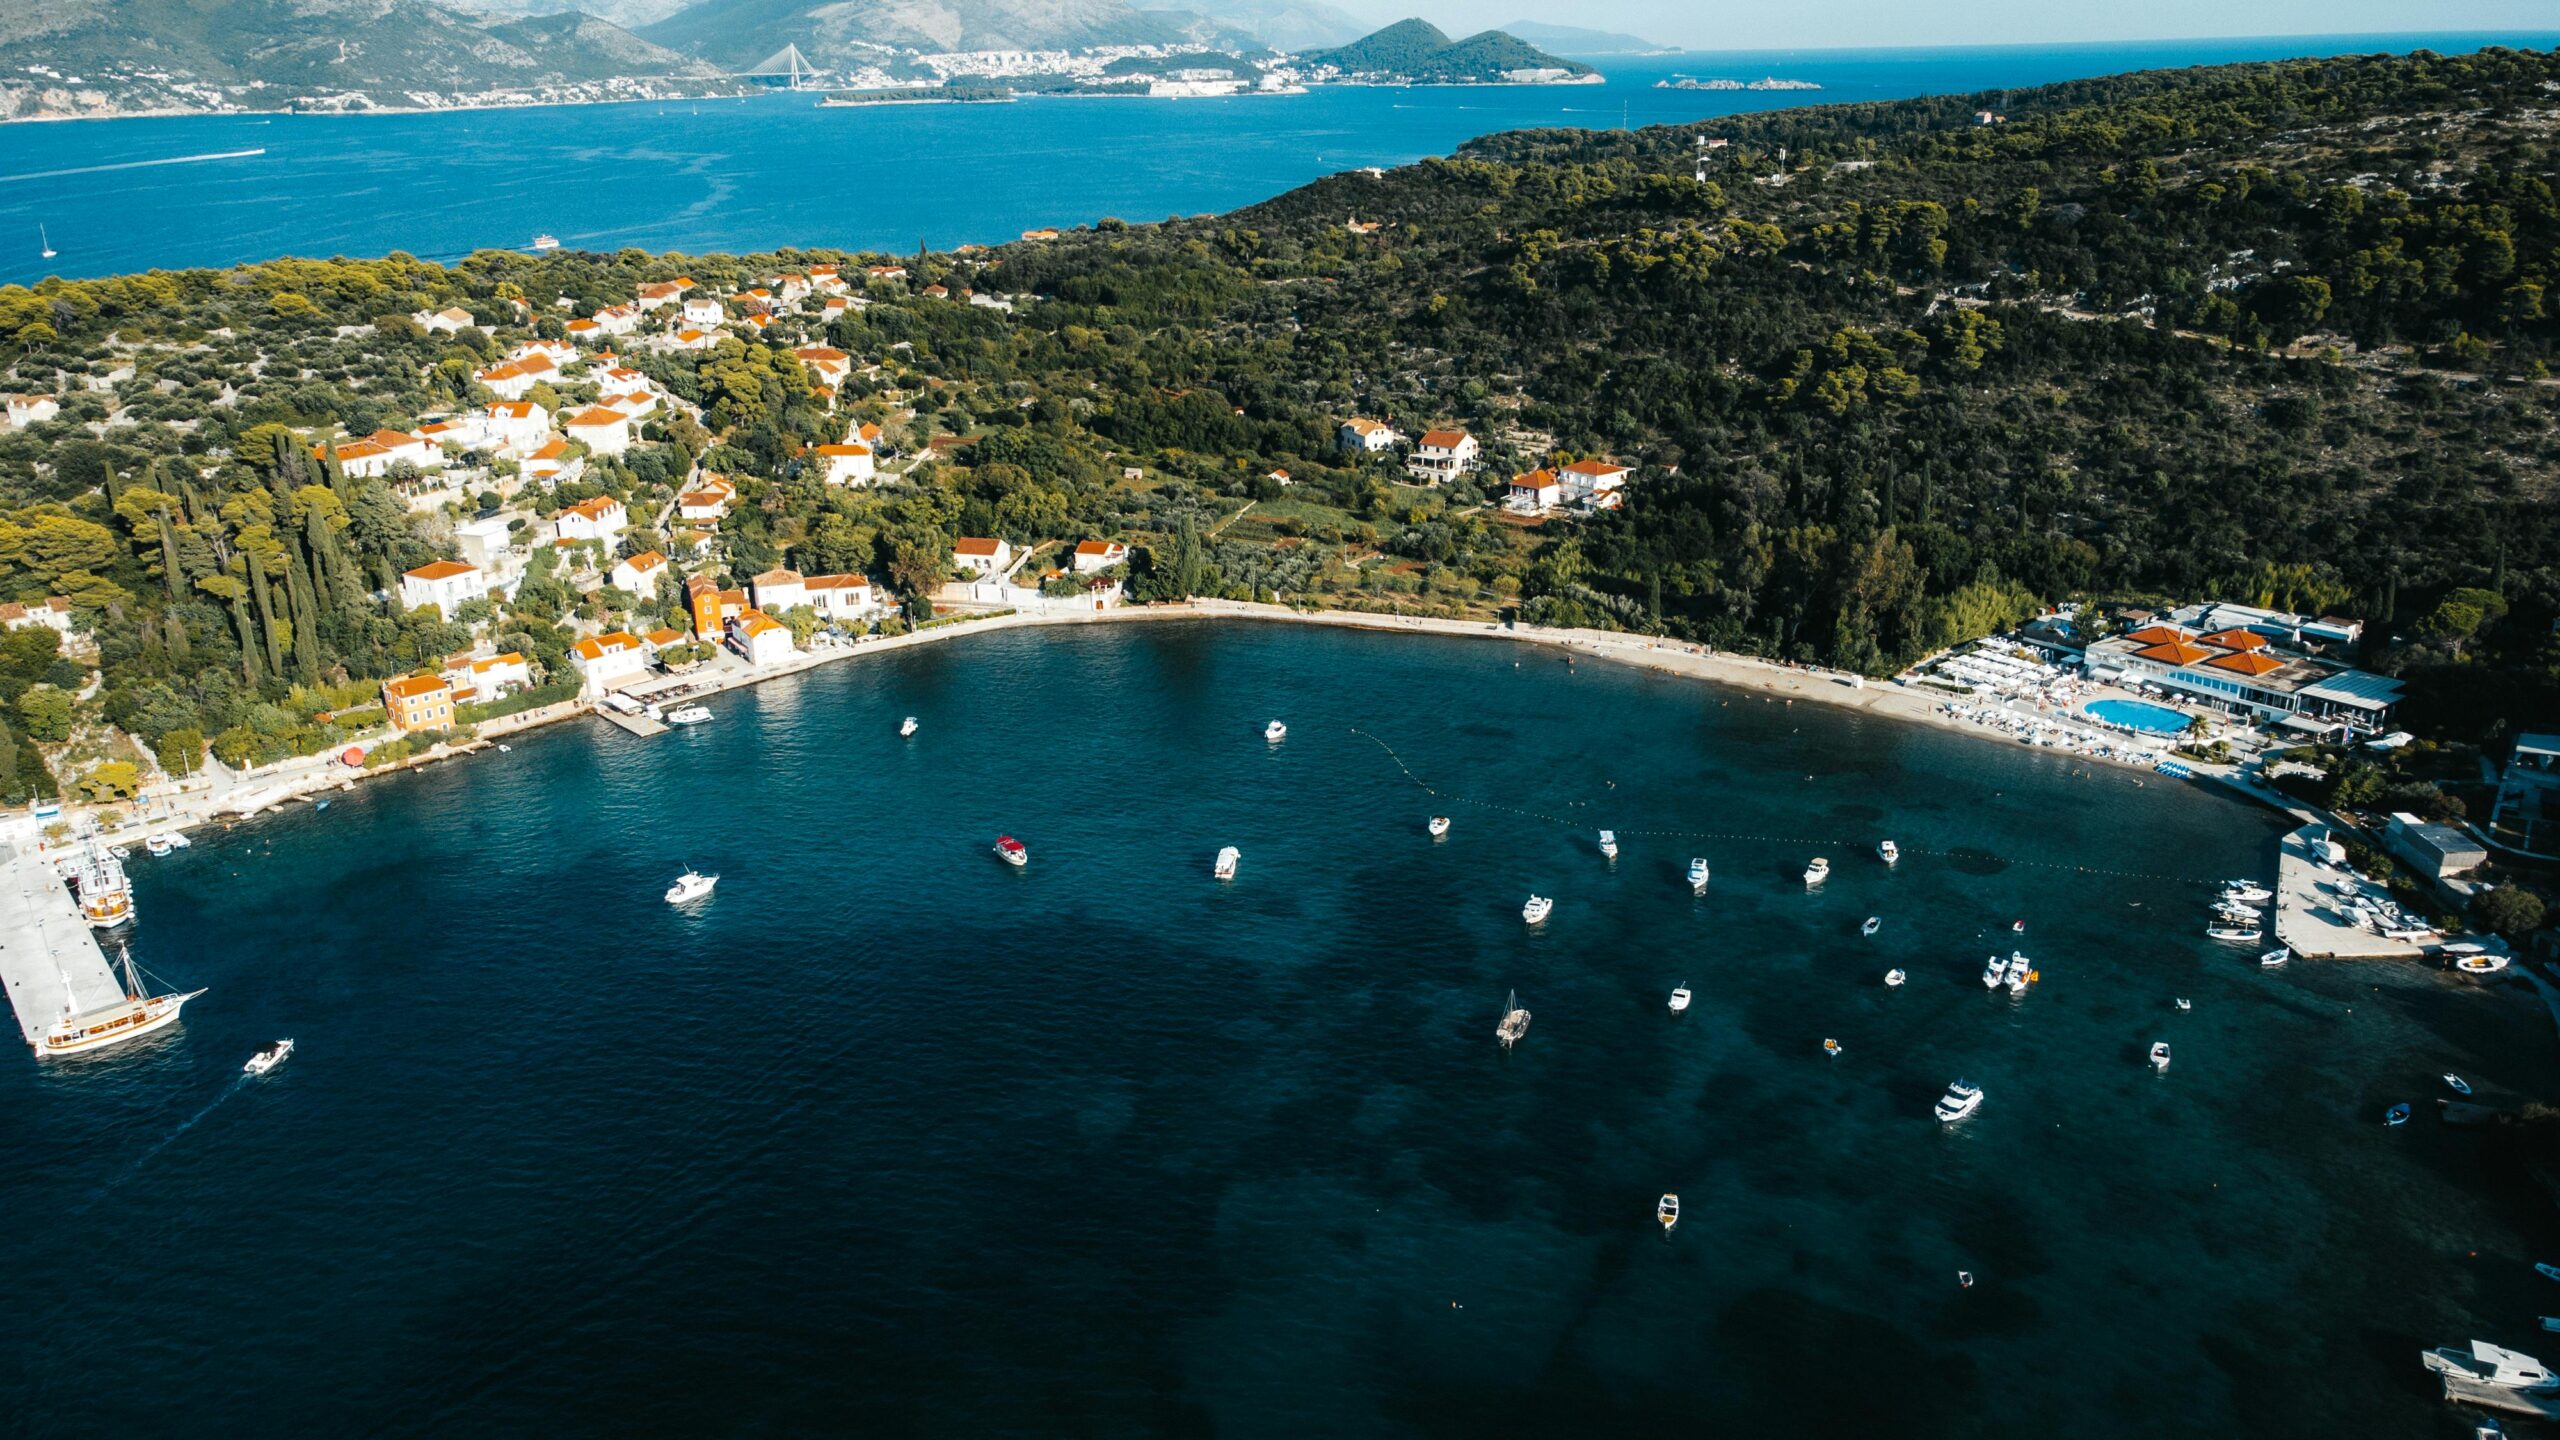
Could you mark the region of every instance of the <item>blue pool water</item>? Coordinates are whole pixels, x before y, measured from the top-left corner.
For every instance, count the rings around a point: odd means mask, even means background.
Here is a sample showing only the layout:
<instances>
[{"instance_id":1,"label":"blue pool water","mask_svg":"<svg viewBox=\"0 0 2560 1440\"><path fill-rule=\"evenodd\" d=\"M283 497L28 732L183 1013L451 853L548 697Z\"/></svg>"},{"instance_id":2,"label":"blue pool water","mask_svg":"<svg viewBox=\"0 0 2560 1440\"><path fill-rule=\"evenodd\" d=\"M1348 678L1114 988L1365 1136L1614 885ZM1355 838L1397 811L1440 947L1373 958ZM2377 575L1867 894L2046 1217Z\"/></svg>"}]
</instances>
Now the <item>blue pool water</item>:
<instances>
[{"instance_id":1,"label":"blue pool water","mask_svg":"<svg viewBox=\"0 0 2560 1440\"><path fill-rule=\"evenodd\" d=\"M2108 699L2089 702L2084 708L2085 713L2100 721L2154 734L2175 735L2187 729L2191 717L2175 709L2142 701Z\"/></svg>"}]
</instances>

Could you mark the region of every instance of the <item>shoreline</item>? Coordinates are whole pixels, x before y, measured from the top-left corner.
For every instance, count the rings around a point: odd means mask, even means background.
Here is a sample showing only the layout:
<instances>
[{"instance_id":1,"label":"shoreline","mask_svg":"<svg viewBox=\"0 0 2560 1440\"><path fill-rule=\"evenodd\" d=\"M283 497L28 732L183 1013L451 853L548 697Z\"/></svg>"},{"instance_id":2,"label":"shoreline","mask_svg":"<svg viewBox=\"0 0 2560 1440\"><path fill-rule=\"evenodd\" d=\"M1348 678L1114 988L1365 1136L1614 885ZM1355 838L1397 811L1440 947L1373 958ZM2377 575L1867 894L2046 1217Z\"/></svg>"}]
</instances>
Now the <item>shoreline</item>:
<instances>
[{"instance_id":1,"label":"shoreline","mask_svg":"<svg viewBox=\"0 0 2560 1440\"><path fill-rule=\"evenodd\" d=\"M953 619L924 630L796 656L784 664L705 677L704 687L685 696L688 703L879 653L998 631L1029 628L1191 621L1253 621L1524 643L1732 689L1790 705L1799 700L1919 724L1986 743L2009 744L2003 737L1939 713L1940 695L1884 681L1852 684L1848 673L1808 669L1626 632L1520 628L1497 621L1475 621L1342 610L1307 610L1266 602L1194 600L1175 604L1124 607L1108 611L1017 611L976 619ZM350 770L337 758L342 749L283 761L269 772L244 774L235 783L161 797L167 808L136 807L116 826L99 825L93 837L106 844L136 844L149 834L196 829L217 822L244 820L298 801L312 802L367 780L412 771L490 749L505 738L584 717L603 718L596 702L583 699L486 721L468 743L444 746L390 765ZM2284 813L2300 813L2210 767L2189 763L2196 778ZM2126 761L2074 753L2071 759L2145 775L2149 768ZM64 818L73 820L115 807L66 808Z\"/></svg>"}]
</instances>

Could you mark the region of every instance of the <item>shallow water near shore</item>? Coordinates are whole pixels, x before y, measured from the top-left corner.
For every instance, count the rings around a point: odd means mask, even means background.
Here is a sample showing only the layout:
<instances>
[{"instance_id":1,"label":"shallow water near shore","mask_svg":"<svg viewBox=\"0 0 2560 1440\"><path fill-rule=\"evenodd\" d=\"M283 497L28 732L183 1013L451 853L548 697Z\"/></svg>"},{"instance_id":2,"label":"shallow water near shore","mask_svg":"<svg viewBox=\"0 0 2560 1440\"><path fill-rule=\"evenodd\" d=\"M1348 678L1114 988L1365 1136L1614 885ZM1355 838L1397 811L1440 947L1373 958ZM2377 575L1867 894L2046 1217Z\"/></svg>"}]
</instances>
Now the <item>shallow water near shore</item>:
<instances>
[{"instance_id":1,"label":"shallow water near shore","mask_svg":"<svg viewBox=\"0 0 2560 1440\"><path fill-rule=\"evenodd\" d=\"M2493 1100L2550 1090L2552 1025L2531 1000L2406 966L2296 964L2271 974L2201 935L2206 880L2269 871L2278 819L2232 798L2046 752L1501 643L1290 627L1170 623L992 634L878 656L716 698L714 723L646 741L585 721L226 831L135 869L140 963L206 996L166 1035L78 1063L0 1059L0 1253L28 1290L0 1323L0 1397L21 1433L797 1432L1362 1434L1655 1433L1707 1421L1739 1435L2449 1434L2414 1351L2477 1336L2533 1349L2551 1209L2425 1104L2453 1068ZM1977 972L2017 939L2045 976L2023 1000L1985 994ZM1970 1121L1940 1128L1929 1104L1960 1073L1989 1092ZM687 863L723 877L711 902L677 912L658 893ZM287 1034L299 1049L273 1077L239 1081L252 1045ZM1515 987L1534 1024L1507 1056L1492 1027ZM1650 1216L1669 1189L1686 1217L1666 1242ZM987 853L1009 831L1033 852L1020 872ZM1517 912L1532 889L1558 902L1536 931ZM1703 897L1682 879L1693 853L1715 867ZM1224 844L1243 851L1234 882L1208 873Z\"/></svg>"}]
</instances>

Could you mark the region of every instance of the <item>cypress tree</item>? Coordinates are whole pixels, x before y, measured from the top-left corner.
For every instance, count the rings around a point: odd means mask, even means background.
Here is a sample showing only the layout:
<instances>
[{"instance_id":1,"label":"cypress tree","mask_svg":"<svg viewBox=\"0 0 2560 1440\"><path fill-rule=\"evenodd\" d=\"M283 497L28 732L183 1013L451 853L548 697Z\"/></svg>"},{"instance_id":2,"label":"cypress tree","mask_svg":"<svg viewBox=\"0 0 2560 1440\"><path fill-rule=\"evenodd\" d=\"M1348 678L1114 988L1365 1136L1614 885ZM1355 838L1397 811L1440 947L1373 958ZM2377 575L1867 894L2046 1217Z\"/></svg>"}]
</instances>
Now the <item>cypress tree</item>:
<instances>
[{"instance_id":1,"label":"cypress tree","mask_svg":"<svg viewBox=\"0 0 2560 1440\"><path fill-rule=\"evenodd\" d=\"M276 619L263 566L252 556L247 562L268 672L279 676L283 673L284 663L281 640L277 630Z\"/></svg>"}]
</instances>

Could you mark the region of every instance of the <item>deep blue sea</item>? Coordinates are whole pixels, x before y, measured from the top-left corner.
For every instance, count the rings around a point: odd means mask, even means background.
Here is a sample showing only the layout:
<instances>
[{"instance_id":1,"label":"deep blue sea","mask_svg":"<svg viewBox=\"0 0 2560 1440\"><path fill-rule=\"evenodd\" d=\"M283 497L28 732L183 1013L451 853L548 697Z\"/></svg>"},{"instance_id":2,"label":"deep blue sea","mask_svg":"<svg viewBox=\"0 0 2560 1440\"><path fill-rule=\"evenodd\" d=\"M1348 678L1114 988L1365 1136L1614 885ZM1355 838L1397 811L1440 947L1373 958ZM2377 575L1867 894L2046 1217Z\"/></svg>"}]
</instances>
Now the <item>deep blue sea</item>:
<instances>
[{"instance_id":1,"label":"deep blue sea","mask_svg":"<svg viewBox=\"0 0 2560 1440\"><path fill-rule=\"evenodd\" d=\"M2273 817L2223 795L1980 739L1480 641L1174 622L980 637L874 656L715 700L712 724L646 741L585 721L135 859L140 963L204 995L163 1035L81 1062L0 1056L1 1412L12 1435L950 1435L2098 1437L2451 1434L2415 1352L2477 1336L2536 1348L2537 1259L2560 1257L2552 1206L2424 1104L2452 1068L2493 1099L2550 1092L2560 1064L2538 1004L2407 965L2296 964L2274 974L2201 936L2205 879L2269 870ZM2045 979L2017 1001L1976 979L2018 917ZM1941 1128L1929 1106L1961 1074L1989 1092L1970 1121ZM723 877L697 912L658 899L687 863ZM273 1077L239 1076L254 1044L289 1034L300 1049ZM1492 1034L1512 990L1535 1019L1509 1055ZM1687 1217L1666 1242L1651 1211L1669 1189ZM1032 849L1020 872L988 853L1001 831ZM1538 931L1517 914L1532 889L1558 901ZM1810 894L1798 872L1818 852L1837 869ZM1693 853L1715 867L1702 897L1681 876ZM1231 884L1208 873L1224 844L1244 856Z\"/></svg>"},{"instance_id":2,"label":"deep blue sea","mask_svg":"<svg viewBox=\"0 0 2560 1440\"><path fill-rule=\"evenodd\" d=\"M575 247L722 252L800 245L888 248L1009 240L1030 227L1220 211L1259 201L1331 172L1449 153L1472 136L1523 127L1649 125L1793 105L1997 90L2133 70L2312 54L2555 44L2560 32L2468 33L2054 46L1706 53L1659 57L1594 57L1607 86L1496 88L1325 88L1304 96L1217 100L1057 99L1010 104L819 110L814 93L722 102L618 105L394 116L177 118L0 125L0 283L302 256L409 254L449 260L476 248L522 246L544 231ZM1694 92L1653 89L1654 81L1681 74L1749 80L1772 76L1819 82L1821 92ZM155 163L250 150L254 158ZM60 254L39 258L39 225Z\"/></svg>"}]
</instances>

